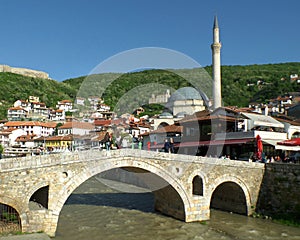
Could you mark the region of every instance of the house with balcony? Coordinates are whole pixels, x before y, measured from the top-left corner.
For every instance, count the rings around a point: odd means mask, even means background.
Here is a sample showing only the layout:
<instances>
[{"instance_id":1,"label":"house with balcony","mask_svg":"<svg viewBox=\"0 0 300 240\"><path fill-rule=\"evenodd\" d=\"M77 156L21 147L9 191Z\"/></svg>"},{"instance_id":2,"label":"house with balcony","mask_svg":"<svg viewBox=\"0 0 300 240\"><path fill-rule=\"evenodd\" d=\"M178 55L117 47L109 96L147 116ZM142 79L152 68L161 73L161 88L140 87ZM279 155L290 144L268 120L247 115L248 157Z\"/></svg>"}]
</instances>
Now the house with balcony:
<instances>
[{"instance_id":1,"label":"house with balcony","mask_svg":"<svg viewBox=\"0 0 300 240\"><path fill-rule=\"evenodd\" d=\"M8 111L7 116L10 121L18 121L24 119L29 119L38 121L43 120L44 122L47 118L48 120L49 111L47 107L46 108L46 104L38 101L32 101L33 99L37 100L40 98L36 97L29 100L24 101L24 100L16 100L13 107L8 109Z\"/></svg>"},{"instance_id":2,"label":"house with balcony","mask_svg":"<svg viewBox=\"0 0 300 240\"><path fill-rule=\"evenodd\" d=\"M64 122L66 119L65 111L60 109L51 109L49 112L49 120L51 121L60 122Z\"/></svg>"},{"instance_id":3,"label":"house with balcony","mask_svg":"<svg viewBox=\"0 0 300 240\"><path fill-rule=\"evenodd\" d=\"M90 107L92 111L96 111L98 107L98 105L104 102L100 97L96 96L89 96L88 99L88 101L90 105Z\"/></svg>"},{"instance_id":4,"label":"house with balcony","mask_svg":"<svg viewBox=\"0 0 300 240\"><path fill-rule=\"evenodd\" d=\"M31 108L28 113L27 118L32 120L39 121L44 121L48 119L49 115L49 109L47 108L45 103L39 102L32 102L31 104Z\"/></svg>"},{"instance_id":5,"label":"house with balcony","mask_svg":"<svg viewBox=\"0 0 300 240\"><path fill-rule=\"evenodd\" d=\"M56 104L56 108L62 110L66 112L71 111L73 108L73 103L69 100L61 100L63 101L58 101L57 106Z\"/></svg>"},{"instance_id":6,"label":"house with balcony","mask_svg":"<svg viewBox=\"0 0 300 240\"><path fill-rule=\"evenodd\" d=\"M23 108L20 106L15 106L17 107L12 107L7 110L7 119L10 121L19 121L27 118L28 114L28 111Z\"/></svg>"}]
</instances>

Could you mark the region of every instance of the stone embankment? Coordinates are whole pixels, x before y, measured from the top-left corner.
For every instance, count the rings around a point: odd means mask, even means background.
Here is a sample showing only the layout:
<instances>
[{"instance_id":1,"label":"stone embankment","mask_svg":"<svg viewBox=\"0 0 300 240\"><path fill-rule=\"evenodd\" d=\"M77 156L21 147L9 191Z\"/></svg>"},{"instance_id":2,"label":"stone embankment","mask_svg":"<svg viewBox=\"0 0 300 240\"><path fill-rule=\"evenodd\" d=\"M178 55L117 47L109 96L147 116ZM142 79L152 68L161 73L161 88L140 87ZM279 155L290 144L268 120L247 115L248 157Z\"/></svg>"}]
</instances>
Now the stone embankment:
<instances>
[{"instance_id":1,"label":"stone embankment","mask_svg":"<svg viewBox=\"0 0 300 240\"><path fill-rule=\"evenodd\" d=\"M262 215L271 216L276 218L289 219L299 221L300 217L300 164L283 164L275 163L273 164L266 164L265 172L261 188L258 205L258 212L264 214Z\"/></svg>"}]
</instances>

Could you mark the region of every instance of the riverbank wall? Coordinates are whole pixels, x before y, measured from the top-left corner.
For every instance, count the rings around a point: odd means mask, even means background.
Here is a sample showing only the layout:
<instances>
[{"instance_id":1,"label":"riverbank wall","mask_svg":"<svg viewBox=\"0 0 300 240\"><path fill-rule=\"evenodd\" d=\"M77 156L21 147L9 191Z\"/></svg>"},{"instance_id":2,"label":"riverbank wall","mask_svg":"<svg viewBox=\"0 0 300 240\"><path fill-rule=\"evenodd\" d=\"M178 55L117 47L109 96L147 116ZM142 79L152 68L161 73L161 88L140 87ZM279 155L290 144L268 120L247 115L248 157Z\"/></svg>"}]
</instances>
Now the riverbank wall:
<instances>
[{"instance_id":1,"label":"riverbank wall","mask_svg":"<svg viewBox=\"0 0 300 240\"><path fill-rule=\"evenodd\" d=\"M300 164L272 163L265 165L265 172L258 201L257 208L257 212L265 216L269 216L274 218L281 219L291 220L300 223Z\"/></svg>"}]
</instances>

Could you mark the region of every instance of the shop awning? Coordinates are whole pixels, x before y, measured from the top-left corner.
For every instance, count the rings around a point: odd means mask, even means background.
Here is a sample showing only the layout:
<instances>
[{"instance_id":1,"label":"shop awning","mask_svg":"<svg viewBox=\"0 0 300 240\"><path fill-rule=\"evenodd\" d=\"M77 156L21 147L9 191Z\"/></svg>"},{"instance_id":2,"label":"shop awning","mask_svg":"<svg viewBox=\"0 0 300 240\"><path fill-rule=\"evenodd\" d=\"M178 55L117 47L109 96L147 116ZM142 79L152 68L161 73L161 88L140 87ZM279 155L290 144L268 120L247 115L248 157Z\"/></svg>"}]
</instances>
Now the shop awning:
<instances>
[{"instance_id":1,"label":"shop awning","mask_svg":"<svg viewBox=\"0 0 300 240\"><path fill-rule=\"evenodd\" d=\"M275 149L280 150L296 151L300 151L300 146L283 145L279 143L286 142L287 140L284 141L280 140L271 140L267 139L269 140L263 140L263 144L264 143L271 145L275 147Z\"/></svg>"},{"instance_id":2,"label":"shop awning","mask_svg":"<svg viewBox=\"0 0 300 240\"><path fill-rule=\"evenodd\" d=\"M276 145L275 148L279 150L295 151L300 151L300 146L290 146L280 145Z\"/></svg>"},{"instance_id":3,"label":"shop awning","mask_svg":"<svg viewBox=\"0 0 300 240\"><path fill-rule=\"evenodd\" d=\"M295 139L285 140L277 143L280 145L291 146L300 146L300 138L293 138Z\"/></svg>"},{"instance_id":4,"label":"shop awning","mask_svg":"<svg viewBox=\"0 0 300 240\"><path fill-rule=\"evenodd\" d=\"M291 151L300 151L300 138L293 138L295 139L286 140L278 142L277 143L276 149L286 150Z\"/></svg>"}]
</instances>

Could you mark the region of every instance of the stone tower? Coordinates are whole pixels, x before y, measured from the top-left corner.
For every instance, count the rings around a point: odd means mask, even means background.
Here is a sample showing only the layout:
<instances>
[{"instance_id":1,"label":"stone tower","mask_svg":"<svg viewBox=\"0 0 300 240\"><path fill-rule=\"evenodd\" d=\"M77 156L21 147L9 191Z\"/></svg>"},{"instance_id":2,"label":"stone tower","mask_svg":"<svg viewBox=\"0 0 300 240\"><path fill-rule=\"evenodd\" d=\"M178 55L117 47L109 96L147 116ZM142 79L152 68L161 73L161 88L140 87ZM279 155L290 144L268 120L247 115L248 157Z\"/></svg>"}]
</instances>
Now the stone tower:
<instances>
[{"instance_id":1,"label":"stone tower","mask_svg":"<svg viewBox=\"0 0 300 240\"><path fill-rule=\"evenodd\" d=\"M221 48L221 44L219 38L219 29L217 16L216 15L214 19L213 32L213 44L211 45L212 53L212 58L213 72L212 70L213 78L213 110L219 107L221 107L221 64L220 56L221 56L220 52Z\"/></svg>"}]
</instances>

